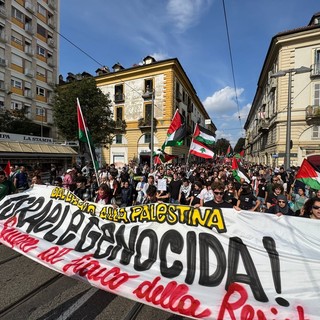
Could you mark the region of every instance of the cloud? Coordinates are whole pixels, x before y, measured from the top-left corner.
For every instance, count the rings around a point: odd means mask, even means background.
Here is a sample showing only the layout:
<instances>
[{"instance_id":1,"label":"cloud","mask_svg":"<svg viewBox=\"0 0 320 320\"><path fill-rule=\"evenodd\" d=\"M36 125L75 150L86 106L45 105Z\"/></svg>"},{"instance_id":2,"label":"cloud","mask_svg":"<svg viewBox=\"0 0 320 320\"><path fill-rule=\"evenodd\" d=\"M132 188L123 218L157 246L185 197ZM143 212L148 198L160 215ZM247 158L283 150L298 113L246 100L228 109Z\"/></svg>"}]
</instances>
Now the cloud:
<instances>
[{"instance_id":1,"label":"cloud","mask_svg":"<svg viewBox=\"0 0 320 320\"><path fill-rule=\"evenodd\" d=\"M238 88L236 91L232 88L228 86L216 92L211 96L206 98L203 102L203 104L209 114L223 113L227 113L237 109L236 96L236 94L239 102L240 97L244 90L243 88Z\"/></svg>"},{"instance_id":2,"label":"cloud","mask_svg":"<svg viewBox=\"0 0 320 320\"><path fill-rule=\"evenodd\" d=\"M189 28L197 24L199 20L201 15L207 11L213 0L169 0L167 6L167 12L169 17L175 25L177 29L176 31L181 33L185 31Z\"/></svg>"}]
</instances>

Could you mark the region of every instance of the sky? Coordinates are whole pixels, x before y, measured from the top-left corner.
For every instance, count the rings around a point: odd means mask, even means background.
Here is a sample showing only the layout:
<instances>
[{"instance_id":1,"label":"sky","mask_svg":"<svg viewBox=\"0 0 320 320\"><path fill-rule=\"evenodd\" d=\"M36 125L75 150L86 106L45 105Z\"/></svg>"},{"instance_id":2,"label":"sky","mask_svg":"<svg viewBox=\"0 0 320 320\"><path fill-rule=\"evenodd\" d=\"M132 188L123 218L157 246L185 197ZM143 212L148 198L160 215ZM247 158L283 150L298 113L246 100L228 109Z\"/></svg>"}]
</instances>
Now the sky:
<instances>
[{"instance_id":1,"label":"sky","mask_svg":"<svg viewBox=\"0 0 320 320\"><path fill-rule=\"evenodd\" d=\"M85 71L95 76L95 70L104 65L111 69L115 63L119 62L126 68L141 63L144 57L151 55L157 60L177 58L180 62L217 129L217 139L226 138L234 147L240 137L245 137L244 126L255 94L258 80L272 37L280 32L306 26L314 14L320 11L320 0L223 0L170 0L90 0L60 0L60 73L65 78L68 72L76 74Z\"/></svg>"}]
</instances>

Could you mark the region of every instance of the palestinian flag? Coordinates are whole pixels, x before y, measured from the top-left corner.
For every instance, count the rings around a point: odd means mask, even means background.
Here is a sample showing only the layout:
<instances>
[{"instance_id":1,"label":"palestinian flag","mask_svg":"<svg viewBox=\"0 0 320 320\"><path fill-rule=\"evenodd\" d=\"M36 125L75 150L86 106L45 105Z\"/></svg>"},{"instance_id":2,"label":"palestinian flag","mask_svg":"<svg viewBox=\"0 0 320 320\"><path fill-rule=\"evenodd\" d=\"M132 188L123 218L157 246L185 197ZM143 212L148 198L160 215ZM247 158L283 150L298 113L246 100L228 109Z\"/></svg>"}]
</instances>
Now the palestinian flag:
<instances>
[{"instance_id":1,"label":"palestinian flag","mask_svg":"<svg viewBox=\"0 0 320 320\"><path fill-rule=\"evenodd\" d=\"M237 180L239 183L241 178L242 178L246 181L244 182L250 183L250 179L249 178L242 167L238 164L237 159L234 157L233 156L232 163L232 174L235 180Z\"/></svg>"},{"instance_id":2,"label":"palestinian flag","mask_svg":"<svg viewBox=\"0 0 320 320\"><path fill-rule=\"evenodd\" d=\"M168 162L178 157L178 156L168 154L159 149L158 150L157 152L154 152L154 164L160 164Z\"/></svg>"},{"instance_id":3,"label":"palestinian flag","mask_svg":"<svg viewBox=\"0 0 320 320\"><path fill-rule=\"evenodd\" d=\"M198 141L193 139L191 143L189 153L190 153L199 157L203 158L212 159L214 155L214 152L211 150L205 145Z\"/></svg>"},{"instance_id":4,"label":"palestinian flag","mask_svg":"<svg viewBox=\"0 0 320 320\"><path fill-rule=\"evenodd\" d=\"M227 150L226 155L227 158L231 158L233 155L231 145L229 145Z\"/></svg>"},{"instance_id":5,"label":"palestinian flag","mask_svg":"<svg viewBox=\"0 0 320 320\"><path fill-rule=\"evenodd\" d=\"M177 109L175 113L170 126L167 132L167 136L166 140L162 146L162 150L163 150L168 146L180 146L183 144L183 140L186 135L186 127L182 116Z\"/></svg>"},{"instance_id":6,"label":"palestinian flag","mask_svg":"<svg viewBox=\"0 0 320 320\"><path fill-rule=\"evenodd\" d=\"M95 150L89 130L86 125L85 120L83 116L79 100L77 97L77 110L78 130L78 139L82 142L86 143L90 150L89 149L92 159L92 161L94 165L96 170L98 169L98 163L96 155Z\"/></svg>"},{"instance_id":7,"label":"palestinian flag","mask_svg":"<svg viewBox=\"0 0 320 320\"><path fill-rule=\"evenodd\" d=\"M198 124L197 123L195 128L194 135L194 139L202 143L207 145L211 145L215 144L215 139L214 135L210 131L203 127Z\"/></svg>"},{"instance_id":8,"label":"palestinian flag","mask_svg":"<svg viewBox=\"0 0 320 320\"><path fill-rule=\"evenodd\" d=\"M308 160L304 159L299 170L298 171L296 175L296 179L304 183L309 186L313 189L318 190L320 190L320 172L319 172L312 166Z\"/></svg>"},{"instance_id":9,"label":"palestinian flag","mask_svg":"<svg viewBox=\"0 0 320 320\"><path fill-rule=\"evenodd\" d=\"M241 152L234 155L235 158L240 159L244 157L244 150L241 151Z\"/></svg>"}]
</instances>

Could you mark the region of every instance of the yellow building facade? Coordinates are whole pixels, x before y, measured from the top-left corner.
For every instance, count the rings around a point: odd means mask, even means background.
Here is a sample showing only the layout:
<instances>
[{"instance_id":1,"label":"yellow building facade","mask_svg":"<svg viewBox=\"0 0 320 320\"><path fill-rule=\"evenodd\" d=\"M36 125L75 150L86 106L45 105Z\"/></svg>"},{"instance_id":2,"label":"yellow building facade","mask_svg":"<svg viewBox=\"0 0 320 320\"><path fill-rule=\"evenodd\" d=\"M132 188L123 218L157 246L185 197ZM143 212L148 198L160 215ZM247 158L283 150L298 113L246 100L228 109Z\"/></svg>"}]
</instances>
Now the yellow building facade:
<instances>
[{"instance_id":1,"label":"yellow building facade","mask_svg":"<svg viewBox=\"0 0 320 320\"><path fill-rule=\"evenodd\" d=\"M114 118L118 126L111 145L106 145L101 148L101 162L109 164L113 163L120 168L131 161L139 163L149 163L151 147L151 118L153 109L153 133L154 151L159 150L166 139L167 131L171 123L175 111L177 108L186 121L187 135L183 146L177 147L169 147L165 149L166 153L177 155L177 161L183 164L187 161L192 134L196 123L208 128L214 134L216 129L188 77L177 59L171 59L158 61L149 56L144 59L142 64L125 69L118 63L113 66L113 73L106 68L98 69L96 79L97 86L104 94L108 94L112 102ZM146 97L146 93L153 92L153 96Z\"/></svg>"},{"instance_id":2,"label":"yellow building facade","mask_svg":"<svg viewBox=\"0 0 320 320\"><path fill-rule=\"evenodd\" d=\"M300 165L303 159L310 154L320 153L320 13L314 15L308 25L300 28L279 33L272 38L260 75L254 99L245 125L246 135L246 160L251 162L277 166L285 164L289 167Z\"/></svg>"}]
</instances>

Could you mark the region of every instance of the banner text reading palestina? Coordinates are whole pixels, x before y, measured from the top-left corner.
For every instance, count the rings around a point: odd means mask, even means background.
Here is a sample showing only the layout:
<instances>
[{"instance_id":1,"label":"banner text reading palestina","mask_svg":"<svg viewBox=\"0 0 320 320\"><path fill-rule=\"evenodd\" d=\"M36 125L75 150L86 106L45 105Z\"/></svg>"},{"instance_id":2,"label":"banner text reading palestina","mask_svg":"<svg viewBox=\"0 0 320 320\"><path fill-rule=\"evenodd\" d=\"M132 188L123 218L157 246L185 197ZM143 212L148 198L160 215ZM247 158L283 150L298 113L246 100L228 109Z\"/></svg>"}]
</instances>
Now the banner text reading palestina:
<instances>
[{"instance_id":1,"label":"banner text reading palestina","mask_svg":"<svg viewBox=\"0 0 320 320\"><path fill-rule=\"evenodd\" d=\"M178 223L190 226L202 226L211 229L215 229L220 233L227 232L226 227L221 210L207 208L203 210L189 206L165 204L164 203L140 205L128 208L114 208L111 206L105 206L97 212L97 206L93 203L83 201L77 197L71 192L65 189L56 187L51 194L51 198L63 201L79 208L83 212L84 212L96 215L105 220L125 223L148 222L167 223L171 225Z\"/></svg>"}]
</instances>

